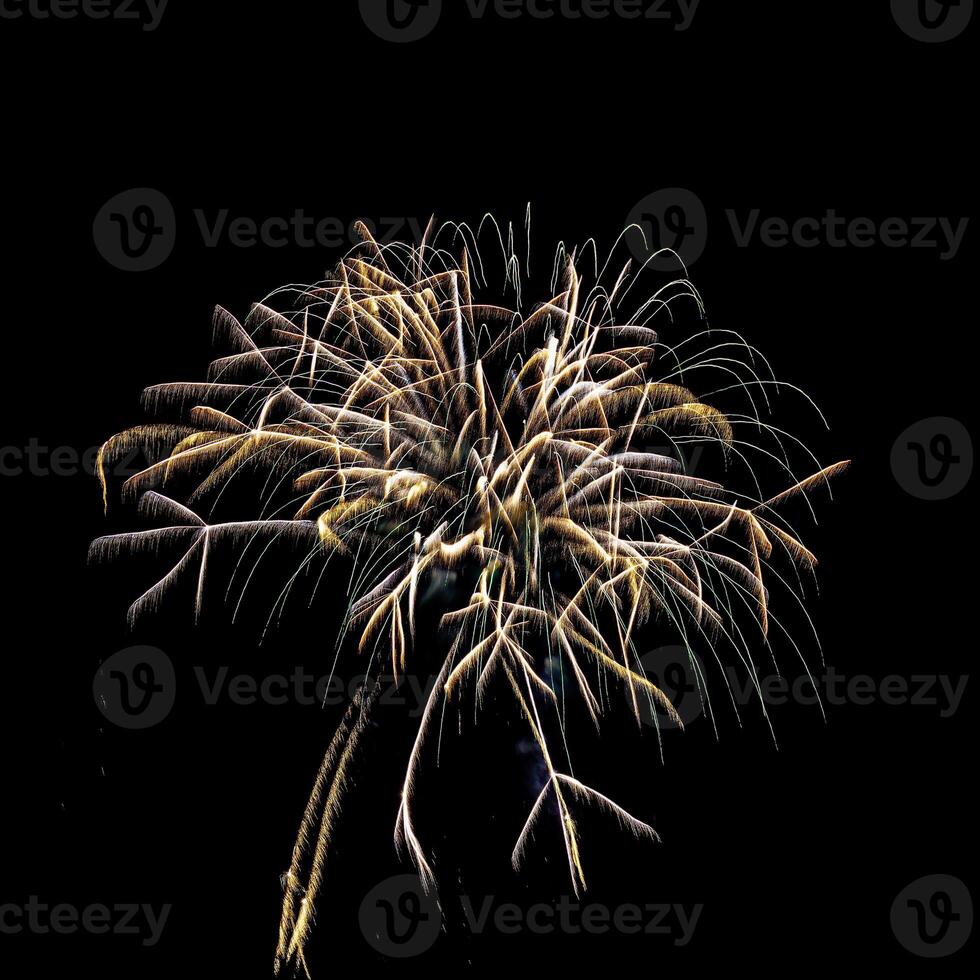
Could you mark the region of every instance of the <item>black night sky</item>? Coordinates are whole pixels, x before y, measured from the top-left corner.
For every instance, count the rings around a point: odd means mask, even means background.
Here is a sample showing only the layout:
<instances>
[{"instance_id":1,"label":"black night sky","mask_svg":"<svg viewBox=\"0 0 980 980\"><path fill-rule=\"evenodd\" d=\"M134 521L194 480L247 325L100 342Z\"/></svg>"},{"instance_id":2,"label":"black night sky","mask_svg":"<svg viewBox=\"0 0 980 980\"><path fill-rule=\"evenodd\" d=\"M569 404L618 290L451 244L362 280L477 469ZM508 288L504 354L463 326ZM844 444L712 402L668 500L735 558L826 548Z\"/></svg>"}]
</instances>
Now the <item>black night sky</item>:
<instances>
[{"instance_id":1,"label":"black night sky","mask_svg":"<svg viewBox=\"0 0 980 980\"><path fill-rule=\"evenodd\" d=\"M107 4L113 16L40 17L53 6L5 0L0 32L5 99L6 348L0 488L4 506L7 767L0 886L0 955L10 976L53 976L67 965L103 976L272 976L283 874L314 776L358 670L348 661L325 708L306 694L330 671L347 582L339 581L260 640L267 610L250 602L235 622L218 588L195 625L190 595L177 593L158 616L128 629L125 608L145 584L145 570L124 561L94 569L85 559L92 538L131 527L117 511L105 518L92 454L107 436L144 420L139 394L150 384L205 377L216 303L239 315L282 283L318 281L349 247L352 222L365 218L384 234L413 239L430 218L476 222L487 212L521 226L529 202L538 267L547 267L555 242L611 244L636 219L685 254L712 327L737 330L821 407L830 430L800 400L786 399L776 420L809 443L821 461L854 460L802 533L821 562L808 604L826 659L806 648L826 701L826 719L803 687L770 690L773 733L750 695L738 719L721 701L716 732L699 708L685 733L637 726L626 713L572 746L583 775L659 831L660 844L634 840L601 815L582 814L583 853L592 888L574 900L555 819L544 820L523 874L512 872L509 855L537 786L519 720L489 706L486 727L463 718L426 786L419 817L440 855L442 927L409 943L380 942L364 922L426 913L395 886L413 868L395 854L392 835L415 695L382 707L366 741L329 869L309 958L314 977L367 970L673 971L744 968L766 977L860 963L899 968L961 972L970 922L970 745L974 699L965 639L971 614L971 304L973 141L967 137L967 42L975 26L933 0L922 23L916 4L620 3L452 4L429 26L430 10L355 3L195 4ZM101 714L92 691L101 663L130 646L158 647L174 667L175 703L157 725L131 731ZM165 227L164 259L133 272L105 206L132 207L134 188L158 191L129 229ZM424 37L391 41L390 7ZM56 929L51 909L62 904L78 926ZM430 666L423 656L410 682L423 688ZM784 648L786 684L802 673Z\"/></svg>"}]
</instances>

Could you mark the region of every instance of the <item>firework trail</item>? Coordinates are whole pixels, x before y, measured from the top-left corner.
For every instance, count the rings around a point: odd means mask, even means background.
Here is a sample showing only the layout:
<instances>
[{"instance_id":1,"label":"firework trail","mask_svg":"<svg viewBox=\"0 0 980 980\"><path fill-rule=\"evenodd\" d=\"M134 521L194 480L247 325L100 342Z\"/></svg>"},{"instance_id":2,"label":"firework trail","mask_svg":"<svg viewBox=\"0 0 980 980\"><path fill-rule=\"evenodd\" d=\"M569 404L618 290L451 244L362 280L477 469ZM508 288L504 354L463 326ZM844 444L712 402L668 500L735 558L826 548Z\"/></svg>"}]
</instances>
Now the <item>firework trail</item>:
<instances>
[{"instance_id":1,"label":"firework trail","mask_svg":"<svg viewBox=\"0 0 980 980\"><path fill-rule=\"evenodd\" d=\"M578 252L557 251L549 299L522 313L523 265L509 233L486 218L477 233L462 225L430 226L419 245L378 245L368 234L327 280L313 287L287 287L254 308L243 324L219 307L214 329L231 353L214 362L207 382L166 384L148 389L145 402L153 414L174 420L136 427L109 440L99 455L102 475L137 446L160 460L126 482L124 490L160 528L98 539L92 556L104 560L124 551L183 553L170 572L132 604L131 617L154 610L179 580L191 581L200 613L212 551L286 541L300 557L287 591L317 554L348 558L355 570L344 628L378 672L383 659L397 678L411 666L420 596L440 596L444 655L409 753L395 826L395 842L410 856L427 888L435 887L434 872L413 817L418 777L443 711L470 696L479 708L492 684L509 692L539 756L543 785L512 850L518 869L544 812L557 813L575 894L587 885L574 809L595 804L636 836L656 839L655 830L571 775L562 737L555 746L545 733L564 719L565 677L597 727L602 713L624 702L635 716L652 707L681 724L668 697L642 673L636 639L652 619L679 635L690 651L700 639L714 652L726 645L751 666L755 642L737 623L747 609L765 638L773 622L766 585L777 553L806 570L816 562L775 508L825 482L846 464L820 468L803 480L793 476L784 447L794 440L759 417L779 383L755 370L765 360L731 332L702 330L672 347L660 343L654 321L672 322L675 304L692 304L701 318L701 301L687 278L678 278L631 302L643 269L600 262L593 242ZM329 845L350 779L348 771L373 696L367 691L352 706L323 759L287 872L277 964L302 968ZM259 473L261 488L249 520L209 523L211 504L236 480ZM754 477L737 492L691 472L687 449L709 446ZM509 305L477 301L489 278L477 242L487 227L496 236ZM711 369L721 378L707 398L740 391L749 406L745 413L723 413L695 395L683 381ZM755 449L786 472L785 489L769 499L761 492L748 456ZM759 448L759 436L770 437L774 449Z\"/></svg>"}]
</instances>

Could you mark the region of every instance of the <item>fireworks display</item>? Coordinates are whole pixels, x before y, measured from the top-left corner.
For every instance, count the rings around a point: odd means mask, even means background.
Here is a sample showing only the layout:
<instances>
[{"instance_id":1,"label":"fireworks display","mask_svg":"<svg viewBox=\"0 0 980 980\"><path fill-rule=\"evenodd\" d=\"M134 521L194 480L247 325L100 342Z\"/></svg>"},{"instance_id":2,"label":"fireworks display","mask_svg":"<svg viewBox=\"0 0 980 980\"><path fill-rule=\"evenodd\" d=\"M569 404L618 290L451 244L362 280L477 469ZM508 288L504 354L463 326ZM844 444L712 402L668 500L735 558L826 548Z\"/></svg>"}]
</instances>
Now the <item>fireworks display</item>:
<instances>
[{"instance_id":1,"label":"fireworks display","mask_svg":"<svg viewBox=\"0 0 980 980\"><path fill-rule=\"evenodd\" d=\"M616 710L679 719L665 693L643 671L637 646L647 630L668 631L688 647L697 678L703 677L694 647L730 650L748 665L779 621L769 608L768 578L793 586L776 559L807 571L816 561L776 508L826 483L844 464L792 473L786 446L801 446L762 417L779 386L762 357L731 332L707 330L698 295L686 277L661 281L651 295L641 294L641 262L599 260L595 246L557 251L549 298L527 307L522 296L529 258L518 256L513 228L505 235L489 219L477 234L457 224L429 230L420 244L379 246L368 234L325 282L286 288L254 307L242 324L219 308L215 328L229 353L213 363L207 382L166 384L147 390L146 405L160 421L124 432L106 443L99 460L102 474L138 446L158 461L127 481L124 490L159 527L101 539L92 546L97 559L128 551L181 556L170 572L132 605L133 617L154 609L179 582L191 582L200 611L214 549L258 552L285 542L297 557L286 592L319 555L347 561L354 570L341 643L349 637L373 672L401 676L413 667L420 603L439 603L440 635L424 637L427 656L438 647L439 666L408 755L394 833L429 889L436 878L413 808L419 775L445 712L465 701L479 709L491 685L510 694L539 755L545 782L512 849L518 869L540 821L556 814L574 892L587 886L576 808L597 805L635 835L655 839L656 831L571 774L564 738L565 698L577 697L598 729L603 713ZM374 696L367 688L354 701L323 759L287 872L277 964L303 967L326 857L350 781L348 770ZM213 502L250 475L257 487L252 513L242 520L213 520ZM694 309L702 329L669 345L658 336L678 303ZM738 488L707 478L691 462L694 447L720 461L720 472L749 476ZM491 267L477 241L490 228L506 300L486 302ZM787 475L774 497L759 488L752 451ZM741 395L746 410L724 413L707 402Z\"/></svg>"}]
</instances>

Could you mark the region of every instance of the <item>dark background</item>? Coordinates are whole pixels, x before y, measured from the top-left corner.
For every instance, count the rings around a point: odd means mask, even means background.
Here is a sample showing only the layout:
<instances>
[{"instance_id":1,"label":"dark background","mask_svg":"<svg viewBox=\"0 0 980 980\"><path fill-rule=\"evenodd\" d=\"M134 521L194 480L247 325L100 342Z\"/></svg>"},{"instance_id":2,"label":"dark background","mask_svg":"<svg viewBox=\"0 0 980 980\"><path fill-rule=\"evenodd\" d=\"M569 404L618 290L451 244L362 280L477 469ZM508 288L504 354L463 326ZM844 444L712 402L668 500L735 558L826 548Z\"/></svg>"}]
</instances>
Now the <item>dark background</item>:
<instances>
[{"instance_id":1,"label":"dark background","mask_svg":"<svg viewBox=\"0 0 980 980\"><path fill-rule=\"evenodd\" d=\"M688 187L706 205L708 244L691 272L714 326L739 329L823 407L832 431L822 435L812 414L784 419L816 444L823 461L856 460L807 541L823 559L813 610L828 662L850 676L967 674L969 494L936 503L917 499L895 481L888 458L899 433L919 419L945 415L969 423L972 227L955 259L943 262L935 249L736 246L724 210L780 216L959 217L971 214L975 159L968 151L965 36L939 45L914 41L897 28L887 4L705 3L683 34L660 23L479 21L452 10L429 39L400 47L370 35L352 4L195 5L173 1L156 33L115 22L0 21L6 123L4 445L88 448L142 418L138 394L154 382L204 377L215 303L240 314L279 284L320 279L340 250L204 247L191 213L198 208L260 218L303 210L318 217L479 219L485 211L520 222L531 201L537 241L613 241L638 200L663 187ZM90 540L108 529L94 478L31 473L2 477L5 536L7 778L1 902L174 904L162 941L152 950L127 937L0 935L0 953L31 964L21 975L49 976L59 963L115 975L269 976L283 872L314 773L337 717L311 708L208 706L188 695L156 729L130 733L106 723L91 697L92 677L102 660L137 641L161 646L177 664L179 690L192 690L194 664L254 673L329 670L334 622L312 618L258 646L254 632L214 608L196 630L185 603L131 635L124 612L137 587L126 571L93 571L84 560ZM659 829L662 845L639 844L587 819L585 851L597 902L704 902L704 914L687 948L649 937L449 936L410 966L656 969L723 967L770 973L836 966L849 954L882 968L917 965L889 927L890 904L907 883L930 873L968 876L970 690L956 716L942 719L937 706L849 705L818 711L793 704L775 712L778 751L757 713L670 739L662 764L653 738L609 737L618 754L582 759L603 790ZM342 828L336 876L328 880L314 955L319 971L392 967L364 941L356 922L363 894L400 868L389 839L397 796L385 773L398 763L377 751L364 762L378 770ZM93 246L92 220L109 197L136 186L160 189L177 211L177 247L161 267L139 274L114 269ZM531 901L567 890L556 842L543 833L526 879L509 876L505 857L524 812L501 793L460 877L462 889ZM508 758L461 784L463 795L508 774ZM940 971L959 969L963 953L933 962Z\"/></svg>"}]
</instances>

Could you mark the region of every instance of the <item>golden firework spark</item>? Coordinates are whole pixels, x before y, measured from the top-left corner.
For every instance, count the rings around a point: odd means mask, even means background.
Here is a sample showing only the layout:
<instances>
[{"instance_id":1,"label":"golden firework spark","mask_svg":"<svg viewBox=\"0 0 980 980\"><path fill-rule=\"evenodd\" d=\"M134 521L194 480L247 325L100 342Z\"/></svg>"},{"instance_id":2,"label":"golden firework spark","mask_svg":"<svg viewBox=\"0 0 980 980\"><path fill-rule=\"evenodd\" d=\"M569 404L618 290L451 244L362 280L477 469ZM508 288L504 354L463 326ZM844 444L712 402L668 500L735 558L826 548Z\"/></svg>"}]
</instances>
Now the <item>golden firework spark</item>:
<instances>
[{"instance_id":1,"label":"golden firework spark","mask_svg":"<svg viewBox=\"0 0 980 980\"><path fill-rule=\"evenodd\" d=\"M776 506L828 480L844 463L795 479L775 497L739 492L690 472L684 448L707 443L742 461L753 443L739 432L770 434L780 445L790 437L760 420L757 404L777 383L755 372L760 359L736 334L703 331L707 352L661 344L651 321L671 318L673 304L701 301L686 277L670 281L622 315L641 273L634 262L600 267L593 243L578 253L558 249L550 299L522 314L522 272L513 241L488 220L497 237L512 305L480 304L473 296L488 281L474 233L464 226L429 227L419 246L379 246L368 233L327 282L292 288L255 307L243 325L219 307L214 326L232 353L214 362L208 382L168 384L148 389L146 402L155 412L174 413L179 421L141 426L109 439L99 458L104 487L113 462L139 446L163 459L127 481L124 490L164 527L99 539L93 555L110 558L123 549L185 549L174 569L132 605L133 617L156 607L176 581L191 576L200 610L212 549L260 539L287 539L306 551L300 568L316 553L349 556L356 568L345 629L357 631L359 651L389 660L396 678L410 667L421 593L448 573L467 584L466 594L440 617L447 639L437 683L428 696L406 768L394 833L429 889L436 881L412 815L417 779L439 710L471 690L480 704L490 684L502 682L527 724L547 775L514 846L512 863L519 868L541 813L557 809L571 883L577 895L586 883L574 807L595 804L636 835L656 840L654 829L569 773L546 736L545 711L564 721L548 663L557 658L597 727L615 681L636 717L650 704L680 724L670 700L643 672L635 644L642 627L657 617L691 645L696 638L730 643L752 664L751 642L736 625L735 606L750 606L764 636L771 623L765 580L775 549L805 568L816 560L775 512ZM349 782L349 766L372 699L368 691L352 705L319 770L284 882L285 895L276 964L303 967L328 848ZM267 487L292 486L291 511L268 514L260 499L255 519L209 524L202 503L244 473L267 472ZM722 414L685 387L684 377L708 366L726 379L714 394L739 388L753 407L747 415ZM194 488L180 501L161 492L190 478ZM449 233L453 252L436 244Z\"/></svg>"}]
</instances>

